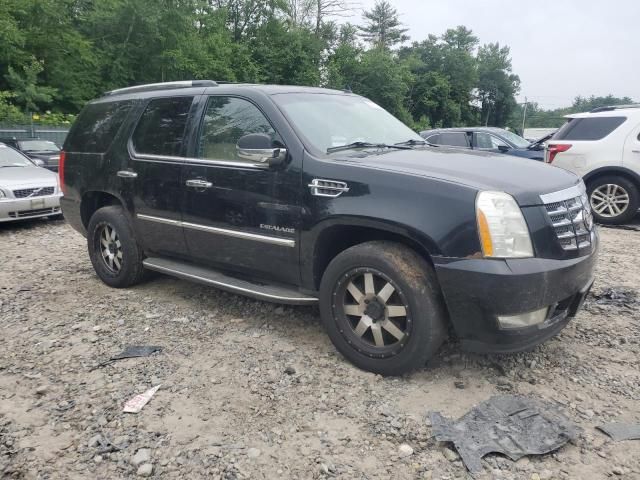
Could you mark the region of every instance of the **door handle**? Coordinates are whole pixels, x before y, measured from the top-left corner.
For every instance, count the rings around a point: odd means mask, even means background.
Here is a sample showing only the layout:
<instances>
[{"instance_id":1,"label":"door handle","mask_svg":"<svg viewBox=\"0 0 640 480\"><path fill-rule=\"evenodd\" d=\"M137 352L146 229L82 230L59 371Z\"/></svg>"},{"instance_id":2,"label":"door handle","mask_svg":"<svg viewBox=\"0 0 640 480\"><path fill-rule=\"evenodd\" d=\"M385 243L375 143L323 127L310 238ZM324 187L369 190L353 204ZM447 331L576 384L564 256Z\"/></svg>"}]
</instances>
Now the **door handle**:
<instances>
[{"instance_id":1,"label":"door handle","mask_svg":"<svg viewBox=\"0 0 640 480\"><path fill-rule=\"evenodd\" d=\"M207 188L211 188L213 184L210 182L203 180L196 179L186 180L186 186L191 187L204 189Z\"/></svg>"},{"instance_id":2,"label":"door handle","mask_svg":"<svg viewBox=\"0 0 640 480\"><path fill-rule=\"evenodd\" d=\"M636 149L632 150L632 153L635 153L640 154L640 150L634 150Z\"/></svg>"},{"instance_id":3,"label":"door handle","mask_svg":"<svg viewBox=\"0 0 640 480\"><path fill-rule=\"evenodd\" d=\"M121 178L137 178L138 174L135 172L128 170L122 170L117 172L117 176Z\"/></svg>"}]
</instances>

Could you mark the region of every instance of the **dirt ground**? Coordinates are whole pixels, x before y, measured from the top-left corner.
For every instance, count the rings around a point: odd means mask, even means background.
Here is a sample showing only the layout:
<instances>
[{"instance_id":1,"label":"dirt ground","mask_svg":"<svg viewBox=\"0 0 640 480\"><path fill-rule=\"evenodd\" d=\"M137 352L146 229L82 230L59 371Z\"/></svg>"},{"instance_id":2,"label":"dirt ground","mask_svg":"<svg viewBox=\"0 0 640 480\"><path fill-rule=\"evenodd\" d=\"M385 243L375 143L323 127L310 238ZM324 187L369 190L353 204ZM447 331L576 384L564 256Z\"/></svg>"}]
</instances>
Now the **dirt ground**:
<instances>
[{"instance_id":1,"label":"dirt ground","mask_svg":"<svg viewBox=\"0 0 640 480\"><path fill-rule=\"evenodd\" d=\"M640 440L615 443L594 427L609 421L640 421L640 318L634 292L640 288L640 232L600 228L602 243L596 286L585 308L559 336L528 353L504 356L467 355L450 342L426 368L402 378L385 378L357 370L338 355L320 326L317 308L276 306L163 276L128 290L112 290L96 278L86 252L85 240L62 221L39 221L0 226L0 476L11 478L120 478L147 476L166 478L291 479L324 478L366 479L411 478L449 480L471 478L456 453L446 444L434 441L426 414L433 410L455 419L496 393L518 393L557 402L564 413L584 431L578 439L550 455L528 457L515 462L499 455L487 455L480 479L640 479ZM159 345L164 350L146 358L129 359L98 366L128 345ZM139 414L122 414L124 401L160 383L161 388Z\"/></svg>"}]
</instances>

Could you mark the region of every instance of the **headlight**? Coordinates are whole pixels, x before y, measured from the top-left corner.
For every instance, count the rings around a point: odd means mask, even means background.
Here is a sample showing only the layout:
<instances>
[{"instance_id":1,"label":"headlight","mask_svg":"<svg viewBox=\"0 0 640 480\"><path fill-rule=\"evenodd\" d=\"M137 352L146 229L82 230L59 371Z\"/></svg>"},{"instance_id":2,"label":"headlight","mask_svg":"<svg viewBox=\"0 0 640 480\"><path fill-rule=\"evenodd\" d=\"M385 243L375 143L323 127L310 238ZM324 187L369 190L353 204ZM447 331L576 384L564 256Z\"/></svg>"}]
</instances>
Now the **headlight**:
<instances>
[{"instance_id":1,"label":"headlight","mask_svg":"<svg viewBox=\"0 0 640 480\"><path fill-rule=\"evenodd\" d=\"M522 258L533 257L533 249L528 228L520 208L512 196L503 192L483 191L478 194L476 201L476 212L480 241L484 257L503 258Z\"/></svg>"}]
</instances>

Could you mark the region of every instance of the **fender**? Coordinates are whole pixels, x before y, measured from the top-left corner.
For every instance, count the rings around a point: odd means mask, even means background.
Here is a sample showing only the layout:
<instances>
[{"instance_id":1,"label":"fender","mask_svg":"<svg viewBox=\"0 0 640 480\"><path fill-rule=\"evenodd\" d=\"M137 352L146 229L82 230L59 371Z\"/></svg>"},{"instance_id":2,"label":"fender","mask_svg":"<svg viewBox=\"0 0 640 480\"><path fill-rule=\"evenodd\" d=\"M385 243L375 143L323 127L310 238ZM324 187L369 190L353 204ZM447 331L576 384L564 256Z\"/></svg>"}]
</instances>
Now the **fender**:
<instances>
[{"instance_id":1,"label":"fender","mask_svg":"<svg viewBox=\"0 0 640 480\"><path fill-rule=\"evenodd\" d=\"M625 167L619 166L608 166L602 167L589 172L582 178L586 184L591 178L605 174L621 174L625 176L630 177L640 189L640 175L634 171Z\"/></svg>"}]
</instances>

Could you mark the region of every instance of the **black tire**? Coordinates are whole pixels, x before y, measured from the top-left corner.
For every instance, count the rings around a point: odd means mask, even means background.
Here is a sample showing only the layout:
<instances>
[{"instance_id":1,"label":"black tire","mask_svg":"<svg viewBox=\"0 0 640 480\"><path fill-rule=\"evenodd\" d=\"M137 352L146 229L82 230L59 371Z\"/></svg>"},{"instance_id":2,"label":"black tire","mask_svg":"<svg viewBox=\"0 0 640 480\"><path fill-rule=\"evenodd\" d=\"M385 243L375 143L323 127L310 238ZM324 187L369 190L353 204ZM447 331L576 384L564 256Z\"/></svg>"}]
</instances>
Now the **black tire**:
<instances>
[{"instance_id":1,"label":"black tire","mask_svg":"<svg viewBox=\"0 0 640 480\"><path fill-rule=\"evenodd\" d=\"M614 225L618 225L627 223L634 218L640 207L640 195L637 186L631 181L624 177L612 175L599 177L588 183L587 187L589 199L594 217L597 223ZM602 192L609 184L625 191L628 196L628 203L625 209L619 214L612 213L607 207L605 211L598 212L597 208L603 205L601 199L603 196ZM598 195L597 199L594 195Z\"/></svg>"},{"instance_id":2,"label":"black tire","mask_svg":"<svg viewBox=\"0 0 640 480\"><path fill-rule=\"evenodd\" d=\"M372 241L349 248L335 257L324 272L320 289L320 308L322 320L330 338L338 350L349 360L361 369L384 375L399 375L424 366L427 360L434 355L447 336L446 323L446 312L434 270L426 260L411 249L396 243L385 241ZM391 322L396 329L392 336L385 328L392 316L401 319ZM384 301L380 300L389 283L394 292ZM371 324L363 334L361 324L364 320ZM378 339L374 334L373 324L378 324ZM354 285L361 301L357 301L353 291ZM369 282L373 287L367 288L367 274L371 274ZM366 310L359 319L360 312L366 304ZM402 312L402 305L406 314L403 318L398 312ZM347 313L357 309L358 313L351 315ZM365 299L367 289L369 300ZM404 334L399 340L398 333ZM396 308L391 316L391 308ZM358 283L361 277L364 283Z\"/></svg>"},{"instance_id":3,"label":"black tire","mask_svg":"<svg viewBox=\"0 0 640 480\"><path fill-rule=\"evenodd\" d=\"M119 206L107 206L99 209L94 213L89 222L87 238L89 255L95 271L100 279L109 286L117 288L125 288L141 282L145 273L142 263L143 259L143 252L135 237L132 227L123 208ZM115 248L114 257L118 258L117 263L114 259L111 266L103 256L102 239L106 231L116 231L115 241L110 244L108 248Z\"/></svg>"}]
</instances>

